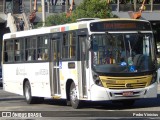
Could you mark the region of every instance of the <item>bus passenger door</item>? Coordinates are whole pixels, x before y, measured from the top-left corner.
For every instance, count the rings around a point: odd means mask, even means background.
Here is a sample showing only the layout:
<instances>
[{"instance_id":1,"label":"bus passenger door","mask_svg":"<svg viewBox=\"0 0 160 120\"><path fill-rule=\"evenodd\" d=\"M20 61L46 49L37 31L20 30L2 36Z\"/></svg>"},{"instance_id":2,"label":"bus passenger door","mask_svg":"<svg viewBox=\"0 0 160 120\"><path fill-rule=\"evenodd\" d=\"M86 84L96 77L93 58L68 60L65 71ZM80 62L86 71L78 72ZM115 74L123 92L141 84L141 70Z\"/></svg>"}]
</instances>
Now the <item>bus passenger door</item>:
<instances>
[{"instance_id":1,"label":"bus passenger door","mask_svg":"<svg viewBox=\"0 0 160 120\"><path fill-rule=\"evenodd\" d=\"M52 62L51 66L52 72L51 89L52 96L53 95L59 95L61 93L60 90L60 86L59 71L59 64L60 54L59 56L60 52L60 46L59 48L60 43L60 39L58 38L59 39L55 38L57 39L52 39L51 42L51 58Z\"/></svg>"},{"instance_id":2,"label":"bus passenger door","mask_svg":"<svg viewBox=\"0 0 160 120\"><path fill-rule=\"evenodd\" d=\"M87 88L86 73L86 67L87 69L86 62L87 56L86 41L85 43L86 39L86 36L84 35L81 36L78 36L79 46L79 56L81 63L79 67L82 69L80 71L81 75L80 73L81 77L80 76L81 80L80 79L81 86L81 91L82 95L80 95L84 97L82 98L87 97Z\"/></svg>"}]
</instances>

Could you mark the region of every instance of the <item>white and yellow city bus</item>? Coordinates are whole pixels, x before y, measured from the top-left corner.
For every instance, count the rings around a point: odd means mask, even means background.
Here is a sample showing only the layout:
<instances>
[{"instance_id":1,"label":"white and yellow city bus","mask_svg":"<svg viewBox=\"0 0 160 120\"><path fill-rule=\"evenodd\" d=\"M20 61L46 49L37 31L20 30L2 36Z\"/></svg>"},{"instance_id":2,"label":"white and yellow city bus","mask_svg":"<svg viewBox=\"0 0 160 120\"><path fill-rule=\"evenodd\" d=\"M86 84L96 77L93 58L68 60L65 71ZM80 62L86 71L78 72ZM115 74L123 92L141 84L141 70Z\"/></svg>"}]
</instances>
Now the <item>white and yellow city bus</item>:
<instances>
[{"instance_id":1,"label":"white and yellow city bus","mask_svg":"<svg viewBox=\"0 0 160 120\"><path fill-rule=\"evenodd\" d=\"M70 104L74 108L80 107L83 103L83 101L119 101L126 105L133 105L135 100L145 98L153 98L157 97L157 71L155 43L151 26L149 22L144 20L122 19L98 19L85 21L81 21L74 23L43 28L5 34L3 37L2 61L3 77L3 86L5 91L11 92L25 96L27 103L31 104L42 101L46 98L61 99L66 99L68 105Z\"/></svg>"}]
</instances>

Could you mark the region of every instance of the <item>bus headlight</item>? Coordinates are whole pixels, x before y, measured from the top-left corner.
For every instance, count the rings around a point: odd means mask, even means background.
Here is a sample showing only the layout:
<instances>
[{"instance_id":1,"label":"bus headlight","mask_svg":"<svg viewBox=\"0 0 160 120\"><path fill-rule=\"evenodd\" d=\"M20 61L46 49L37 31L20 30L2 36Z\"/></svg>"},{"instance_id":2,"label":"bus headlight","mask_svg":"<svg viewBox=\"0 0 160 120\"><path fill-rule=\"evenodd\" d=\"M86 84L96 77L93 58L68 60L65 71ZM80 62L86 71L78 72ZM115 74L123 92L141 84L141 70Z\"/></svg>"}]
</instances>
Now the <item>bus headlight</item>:
<instances>
[{"instance_id":1,"label":"bus headlight","mask_svg":"<svg viewBox=\"0 0 160 120\"><path fill-rule=\"evenodd\" d=\"M152 84L156 82L157 80L157 74L155 73L153 73L151 83L149 84Z\"/></svg>"},{"instance_id":2,"label":"bus headlight","mask_svg":"<svg viewBox=\"0 0 160 120\"><path fill-rule=\"evenodd\" d=\"M93 73L93 79L95 84L99 86L103 86L98 74L94 72Z\"/></svg>"}]
</instances>

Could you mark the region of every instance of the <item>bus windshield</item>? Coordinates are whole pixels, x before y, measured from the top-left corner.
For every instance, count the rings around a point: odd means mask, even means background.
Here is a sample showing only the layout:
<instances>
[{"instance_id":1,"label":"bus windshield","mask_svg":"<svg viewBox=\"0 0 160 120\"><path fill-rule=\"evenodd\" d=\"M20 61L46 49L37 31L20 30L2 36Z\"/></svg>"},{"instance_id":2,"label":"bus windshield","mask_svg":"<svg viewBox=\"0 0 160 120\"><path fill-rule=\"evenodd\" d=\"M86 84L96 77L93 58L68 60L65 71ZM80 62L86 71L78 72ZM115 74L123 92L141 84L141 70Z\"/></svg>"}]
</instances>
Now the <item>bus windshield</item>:
<instances>
[{"instance_id":1,"label":"bus windshield","mask_svg":"<svg viewBox=\"0 0 160 120\"><path fill-rule=\"evenodd\" d=\"M153 37L151 33L107 33L105 34L93 34L91 38L92 38L92 50L91 48L92 54L92 65L93 69L97 72L106 73L117 73L144 72L149 71L154 69L155 52L153 48L154 44L152 39Z\"/></svg>"}]
</instances>

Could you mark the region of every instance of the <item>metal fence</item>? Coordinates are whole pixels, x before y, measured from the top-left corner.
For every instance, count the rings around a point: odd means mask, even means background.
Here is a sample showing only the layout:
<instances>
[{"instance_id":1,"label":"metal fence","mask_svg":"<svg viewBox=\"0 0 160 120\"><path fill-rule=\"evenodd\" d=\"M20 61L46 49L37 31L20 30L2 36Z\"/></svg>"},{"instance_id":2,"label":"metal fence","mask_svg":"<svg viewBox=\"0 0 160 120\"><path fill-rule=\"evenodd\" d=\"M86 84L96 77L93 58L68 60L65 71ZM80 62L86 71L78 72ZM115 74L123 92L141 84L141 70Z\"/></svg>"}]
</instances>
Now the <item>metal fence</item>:
<instances>
[{"instance_id":1,"label":"metal fence","mask_svg":"<svg viewBox=\"0 0 160 120\"><path fill-rule=\"evenodd\" d=\"M138 3L138 5L137 3L135 7L134 4L121 4L113 3L115 4L110 4L111 10L114 11L118 11L116 12L123 11L121 12L125 11L123 12L130 11L138 11L141 5L141 4ZM66 12L69 8L69 6L67 5L61 5L59 4L55 5L45 4L45 11L49 13L59 13ZM160 4L145 4L145 11L159 11L160 9ZM6 9L5 11L9 12L14 11L10 9L13 9L11 2L10 4L8 4L5 8L3 2L0 2L0 12L4 12L4 8ZM37 10L38 12L42 12L42 7L41 3L38 3L37 6ZM29 10L30 8L29 3L28 1L27 5L25 5ZM33 9L33 6L32 7ZM75 9L75 6L74 7Z\"/></svg>"},{"instance_id":2,"label":"metal fence","mask_svg":"<svg viewBox=\"0 0 160 120\"><path fill-rule=\"evenodd\" d=\"M45 12L52 13L62 13L68 11L70 6L66 5L45 5ZM37 7L37 12L42 12L42 8L41 4L38 4ZM73 7L73 11L76 7L76 6L75 4Z\"/></svg>"},{"instance_id":3,"label":"metal fence","mask_svg":"<svg viewBox=\"0 0 160 120\"><path fill-rule=\"evenodd\" d=\"M116 12L122 11L120 12L134 11L138 11L141 6L141 4L136 4L136 6L134 9L134 4L118 4L120 5L116 4L110 4L111 10L114 11L118 11ZM150 4L145 4L145 11L160 11L160 4L152 4L154 5Z\"/></svg>"}]
</instances>

